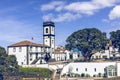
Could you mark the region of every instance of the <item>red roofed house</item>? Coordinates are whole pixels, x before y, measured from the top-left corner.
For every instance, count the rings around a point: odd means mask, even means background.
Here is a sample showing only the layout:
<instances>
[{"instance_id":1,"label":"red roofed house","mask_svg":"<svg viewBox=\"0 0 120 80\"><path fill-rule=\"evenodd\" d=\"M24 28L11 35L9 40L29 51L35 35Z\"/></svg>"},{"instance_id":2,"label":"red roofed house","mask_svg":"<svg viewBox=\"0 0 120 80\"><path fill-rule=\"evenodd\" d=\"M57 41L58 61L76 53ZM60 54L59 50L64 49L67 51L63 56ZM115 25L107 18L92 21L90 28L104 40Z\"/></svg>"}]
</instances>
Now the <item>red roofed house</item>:
<instances>
[{"instance_id":1,"label":"red roofed house","mask_svg":"<svg viewBox=\"0 0 120 80\"><path fill-rule=\"evenodd\" d=\"M30 41L22 41L17 43L16 43L8 46L8 55L15 55L17 59L19 65L25 65L36 64L40 64L41 62L44 63L45 61L43 59L44 54L45 56L44 51L49 52L49 49L50 47L46 45L40 44L35 43Z\"/></svg>"}]
</instances>

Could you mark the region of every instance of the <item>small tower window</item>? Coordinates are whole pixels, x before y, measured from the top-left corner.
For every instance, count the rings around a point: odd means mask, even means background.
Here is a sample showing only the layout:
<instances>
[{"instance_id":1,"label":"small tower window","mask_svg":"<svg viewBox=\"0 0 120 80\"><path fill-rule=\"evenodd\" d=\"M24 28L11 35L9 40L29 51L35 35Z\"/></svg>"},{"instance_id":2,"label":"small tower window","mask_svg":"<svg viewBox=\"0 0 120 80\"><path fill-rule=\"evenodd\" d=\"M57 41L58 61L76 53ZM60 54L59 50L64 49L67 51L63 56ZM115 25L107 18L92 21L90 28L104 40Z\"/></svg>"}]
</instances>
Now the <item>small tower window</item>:
<instances>
[{"instance_id":1,"label":"small tower window","mask_svg":"<svg viewBox=\"0 0 120 80\"><path fill-rule=\"evenodd\" d=\"M54 40L52 40L52 45L54 42Z\"/></svg>"},{"instance_id":2,"label":"small tower window","mask_svg":"<svg viewBox=\"0 0 120 80\"><path fill-rule=\"evenodd\" d=\"M48 28L46 28L46 33L48 33Z\"/></svg>"}]
</instances>

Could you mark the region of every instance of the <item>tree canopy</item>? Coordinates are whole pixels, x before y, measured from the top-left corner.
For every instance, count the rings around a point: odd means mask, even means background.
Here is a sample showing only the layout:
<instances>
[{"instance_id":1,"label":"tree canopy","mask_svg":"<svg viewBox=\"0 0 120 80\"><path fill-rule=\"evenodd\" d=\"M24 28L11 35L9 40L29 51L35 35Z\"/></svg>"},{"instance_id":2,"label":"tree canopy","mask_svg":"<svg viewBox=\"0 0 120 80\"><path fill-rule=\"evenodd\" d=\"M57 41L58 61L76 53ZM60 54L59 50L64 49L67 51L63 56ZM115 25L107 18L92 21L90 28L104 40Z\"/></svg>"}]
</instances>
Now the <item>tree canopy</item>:
<instances>
[{"instance_id":1,"label":"tree canopy","mask_svg":"<svg viewBox=\"0 0 120 80\"><path fill-rule=\"evenodd\" d=\"M88 28L80 30L79 30L73 33L67 38L66 43L67 41L66 48L66 49L71 50L73 50L75 48L79 49L82 53L82 55L86 58L90 59L91 55L96 52L102 50L100 49L104 49L106 45L108 40L107 41L106 33L104 33L99 30L95 28Z\"/></svg>"},{"instance_id":2,"label":"tree canopy","mask_svg":"<svg viewBox=\"0 0 120 80\"><path fill-rule=\"evenodd\" d=\"M5 49L2 47L0 47L0 75L10 74L13 73L11 74L18 72L18 65L16 59L17 58L13 55L7 55Z\"/></svg>"},{"instance_id":3,"label":"tree canopy","mask_svg":"<svg viewBox=\"0 0 120 80\"><path fill-rule=\"evenodd\" d=\"M119 52L120 50L120 30L116 30L118 31L114 31L110 32L110 38L112 41L114 47L119 48Z\"/></svg>"}]
</instances>

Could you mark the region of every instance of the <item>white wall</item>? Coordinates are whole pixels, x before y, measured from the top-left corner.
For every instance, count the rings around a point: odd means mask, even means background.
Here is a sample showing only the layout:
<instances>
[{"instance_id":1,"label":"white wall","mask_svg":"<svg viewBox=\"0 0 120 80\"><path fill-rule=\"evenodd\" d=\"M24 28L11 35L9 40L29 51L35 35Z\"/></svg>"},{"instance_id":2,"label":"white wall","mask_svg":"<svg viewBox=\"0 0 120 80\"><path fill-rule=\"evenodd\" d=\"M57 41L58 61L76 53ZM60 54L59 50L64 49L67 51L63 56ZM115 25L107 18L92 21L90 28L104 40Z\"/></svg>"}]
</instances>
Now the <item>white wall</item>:
<instances>
[{"instance_id":1,"label":"white wall","mask_svg":"<svg viewBox=\"0 0 120 80\"><path fill-rule=\"evenodd\" d=\"M117 76L120 76L120 62L117 62Z\"/></svg>"},{"instance_id":2,"label":"white wall","mask_svg":"<svg viewBox=\"0 0 120 80\"><path fill-rule=\"evenodd\" d=\"M8 55L15 55L17 59L18 63L18 65L26 65L27 63L27 46L21 46L21 50L20 52L19 49L20 47L8 47ZM30 47L28 47L28 53L33 53L35 53L31 55L33 56L30 56L30 54L28 56L29 58L29 64L31 64L36 58L36 53L39 52L43 52L44 51L42 47L37 47L37 51L35 46L32 46L32 51ZM41 54L38 54L38 57L41 57ZM17 51L12 50L15 48L16 50ZM47 50L48 51L49 51L48 47ZM32 57L32 60L30 60L31 59Z\"/></svg>"},{"instance_id":3,"label":"white wall","mask_svg":"<svg viewBox=\"0 0 120 80\"><path fill-rule=\"evenodd\" d=\"M18 63L18 65L22 65L23 64L21 63L26 64L27 52L26 54L27 50L27 47L21 47L21 50L22 49L20 53L19 49L20 47L15 47L16 49L16 51L13 51L13 47L9 47L8 50L8 55L15 55L17 59Z\"/></svg>"},{"instance_id":4,"label":"white wall","mask_svg":"<svg viewBox=\"0 0 120 80\"><path fill-rule=\"evenodd\" d=\"M55 34L55 27L52 27L51 25L51 34Z\"/></svg>"},{"instance_id":5,"label":"white wall","mask_svg":"<svg viewBox=\"0 0 120 80\"><path fill-rule=\"evenodd\" d=\"M62 53L58 54L54 54L55 58L55 60L60 61L64 61L66 56L66 53Z\"/></svg>"},{"instance_id":6,"label":"white wall","mask_svg":"<svg viewBox=\"0 0 120 80\"><path fill-rule=\"evenodd\" d=\"M71 63L65 66L62 71L61 75L65 74L69 72L69 68L72 68L72 72L71 70L72 73L76 73L81 75L83 73L91 75L89 76L98 75L98 73L100 73L104 74L104 70L107 66L112 65L116 65L116 62L88 62L90 63L86 62L82 62L78 63ZM78 67L78 71L76 70ZM85 70L86 68L87 70L88 71ZM96 68L96 72L95 70Z\"/></svg>"}]
</instances>

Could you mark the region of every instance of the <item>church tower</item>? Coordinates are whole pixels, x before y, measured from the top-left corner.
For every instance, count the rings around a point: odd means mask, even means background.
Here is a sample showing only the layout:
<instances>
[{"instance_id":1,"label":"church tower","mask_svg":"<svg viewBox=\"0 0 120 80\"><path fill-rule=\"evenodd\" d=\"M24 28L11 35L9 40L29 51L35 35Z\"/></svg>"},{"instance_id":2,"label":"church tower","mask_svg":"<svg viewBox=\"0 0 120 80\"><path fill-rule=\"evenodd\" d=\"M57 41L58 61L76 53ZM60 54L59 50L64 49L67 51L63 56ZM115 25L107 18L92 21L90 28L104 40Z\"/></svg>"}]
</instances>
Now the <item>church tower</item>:
<instances>
[{"instance_id":1,"label":"church tower","mask_svg":"<svg viewBox=\"0 0 120 80\"><path fill-rule=\"evenodd\" d=\"M51 47L50 53L51 51L53 54L55 47L55 27L54 22L48 21L47 22L43 22L43 43Z\"/></svg>"}]
</instances>

